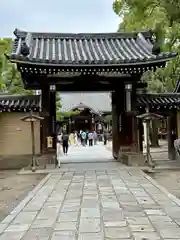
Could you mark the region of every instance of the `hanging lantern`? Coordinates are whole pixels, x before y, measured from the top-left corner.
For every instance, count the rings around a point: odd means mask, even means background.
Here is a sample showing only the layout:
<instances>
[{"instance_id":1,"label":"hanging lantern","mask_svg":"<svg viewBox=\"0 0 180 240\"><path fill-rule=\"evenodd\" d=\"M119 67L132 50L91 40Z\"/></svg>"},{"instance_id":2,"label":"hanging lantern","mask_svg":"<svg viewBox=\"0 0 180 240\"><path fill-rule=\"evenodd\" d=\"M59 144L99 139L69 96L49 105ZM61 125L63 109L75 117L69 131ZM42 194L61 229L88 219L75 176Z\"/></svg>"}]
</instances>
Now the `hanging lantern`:
<instances>
[{"instance_id":1,"label":"hanging lantern","mask_svg":"<svg viewBox=\"0 0 180 240\"><path fill-rule=\"evenodd\" d=\"M129 83L125 85L126 97L126 110L127 112L131 112L132 109L131 98L132 84Z\"/></svg>"}]
</instances>

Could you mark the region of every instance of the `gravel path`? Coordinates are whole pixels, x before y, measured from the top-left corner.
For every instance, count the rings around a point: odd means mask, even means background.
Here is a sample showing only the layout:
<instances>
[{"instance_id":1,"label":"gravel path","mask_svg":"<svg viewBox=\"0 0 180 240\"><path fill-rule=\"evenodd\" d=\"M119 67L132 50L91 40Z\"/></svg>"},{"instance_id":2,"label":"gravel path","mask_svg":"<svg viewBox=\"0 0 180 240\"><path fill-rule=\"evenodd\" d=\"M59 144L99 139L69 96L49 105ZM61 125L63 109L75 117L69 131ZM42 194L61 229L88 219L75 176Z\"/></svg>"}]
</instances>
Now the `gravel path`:
<instances>
[{"instance_id":1,"label":"gravel path","mask_svg":"<svg viewBox=\"0 0 180 240\"><path fill-rule=\"evenodd\" d=\"M14 207L32 190L40 181L40 180L45 176L41 174L35 175L17 175L17 171L0 171L0 220L3 220Z\"/></svg>"},{"instance_id":2,"label":"gravel path","mask_svg":"<svg viewBox=\"0 0 180 240\"><path fill-rule=\"evenodd\" d=\"M180 170L164 170L162 171L161 171L149 174L149 175L161 185L166 188L169 192L173 194L178 198L180 199Z\"/></svg>"}]
</instances>

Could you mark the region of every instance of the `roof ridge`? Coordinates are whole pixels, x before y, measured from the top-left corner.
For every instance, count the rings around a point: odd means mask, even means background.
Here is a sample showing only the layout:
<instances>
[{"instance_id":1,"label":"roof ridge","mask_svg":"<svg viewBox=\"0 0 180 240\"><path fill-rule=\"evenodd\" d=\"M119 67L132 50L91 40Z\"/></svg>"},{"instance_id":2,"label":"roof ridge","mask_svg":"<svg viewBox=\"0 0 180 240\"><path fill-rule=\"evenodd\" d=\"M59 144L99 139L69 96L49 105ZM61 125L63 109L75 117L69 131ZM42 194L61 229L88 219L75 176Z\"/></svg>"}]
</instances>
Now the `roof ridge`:
<instances>
[{"instance_id":1,"label":"roof ridge","mask_svg":"<svg viewBox=\"0 0 180 240\"><path fill-rule=\"evenodd\" d=\"M26 100L32 99L36 99L40 98L39 95L28 94L18 95L9 94L5 95L4 94L0 94L0 100L5 99L19 99L17 100L22 99L28 99Z\"/></svg>"},{"instance_id":2,"label":"roof ridge","mask_svg":"<svg viewBox=\"0 0 180 240\"><path fill-rule=\"evenodd\" d=\"M146 96L144 97L159 97L157 96L162 97L168 97L169 96L170 97L175 96L173 97L180 96L180 93L172 92L164 92L162 93L141 93L143 94L139 93L138 96L142 97Z\"/></svg>"},{"instance_id":3,"label":"roof ridge","mask_svg":"<svg viewBox=\"0 0 180 240\"><path fill-rule=\"evenodd\" d=\"M136 32L111 32L93 33L70 33L56 32L58 33L50 32L33 32L23 31L19 29L16 28L14 31L14 35L18 38L24 38L28 35L26 34L30 34L35 38L70 38L74 39L79 38L117 38L134 38L138 37L139 34L141 34L146 38L151 38L152 36L152 32L151 30Z\"/></svg>"}]
</instances>

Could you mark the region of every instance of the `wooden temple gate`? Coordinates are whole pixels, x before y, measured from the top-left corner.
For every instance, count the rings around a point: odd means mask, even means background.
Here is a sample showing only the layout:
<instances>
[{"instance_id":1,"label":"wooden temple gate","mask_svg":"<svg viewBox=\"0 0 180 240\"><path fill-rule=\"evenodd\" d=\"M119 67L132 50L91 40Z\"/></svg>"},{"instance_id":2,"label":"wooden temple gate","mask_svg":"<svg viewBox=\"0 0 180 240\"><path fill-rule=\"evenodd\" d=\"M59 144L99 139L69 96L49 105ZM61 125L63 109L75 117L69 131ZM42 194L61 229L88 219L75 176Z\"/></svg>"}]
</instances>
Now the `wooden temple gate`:
<instances>
[{"instance_id":1,"label":"wooden temple gate","mask_svg":"<svg viewBox=\"0 0 180 240\"><path fill-rule=\"evenodd\" d=\"M153 93L149 94L145 93L147 94L142 94L138 95L137 104L138 113L141 114L145 113L148 108L149 112L158 114L164 117L163 122L164 122L166 126L165 127L164 138L168 140L168 156L169 160L174 160L176 159L176 155L174 145L174 140L179 137L180 137L180 114L179 116L180 104L179 100L180 98L180 94L176 93ZM141 138L143 133L143 127L141 121L139 121L139 130L140 134L139 135L140 137L139 142L142 143L142 140ZM142 152L142 144L140 145L140 149Z\"/></svg>"},{"instance_id":2,"label":"wooden temple gate","mask_svg":"<svg viewBox=\"0 0 180 240\"><path fill-rule=\"evenodd\" d=\"M141 148L139 142L137 115L137 89L143 89L146 87L141 81L141 77L144 72L150 70L154 71L159 67L164 67L166 62L177 55L173 53L158 54L154 50L153 34L151 31L135 33L77 34L45 33L33 33L16 30L14 32L16 38L14 42L12 54L9 57L12 63L16 63L19 71L20 71L25 88L30 89L41 90L42 112L44 119L42 123L43 152L47 150L46 141L47 136L51 135L55 138L56 133L55 129L56 115L56 91L66 91L70 92L81 91L105 91L112 92L112 110L113 144L113 156L117 159L119 150L127 147L134 152L140 152ZM54 149L56 148L56 144L54 144Z\"/></svg>"}]
</instances>

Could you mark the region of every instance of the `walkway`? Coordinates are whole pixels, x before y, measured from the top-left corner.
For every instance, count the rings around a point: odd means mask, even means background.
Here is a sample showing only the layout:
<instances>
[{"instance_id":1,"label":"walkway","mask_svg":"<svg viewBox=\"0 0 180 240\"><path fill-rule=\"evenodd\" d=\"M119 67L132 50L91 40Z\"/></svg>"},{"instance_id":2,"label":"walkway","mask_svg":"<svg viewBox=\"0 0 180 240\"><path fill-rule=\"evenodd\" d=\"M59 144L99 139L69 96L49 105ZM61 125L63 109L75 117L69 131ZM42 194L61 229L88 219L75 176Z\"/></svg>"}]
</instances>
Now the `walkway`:
<instances>
[{"instance_id":1,"label":"walkway","mask_svg":"<svg viewBox=\"0 0 180 240\"><path fill-rule=\"evenodd\" d=\"M72 163L71 171L65 171L67 164L63 164L58 173L52 173L47 176L0 224L0 240L34 240L38 239L43 240L107 240L175 240L180 239L180 201L139 170L134 168L123 167L120 164L111 162L109 167L102 162L90 164L95 170L89 168L89 163L79 164Z\"/></svg>"},{"instance_id":2,"label":"walkway","mask_svg":"<svg viewBox=\"0 0 180 240\"><path fill-rule=\"evenodd\" d=\"M71 163L80 162L78 163L87 162L102 162L113 161L112 154L112 152L108 150L107 149L102 143L98 143L100 144L90 147L88 146L84 147L80 145L81 146L71 146L69 149L68 156L62 156L61 164L62 163Z\"/></svg>"}]
</instances>

